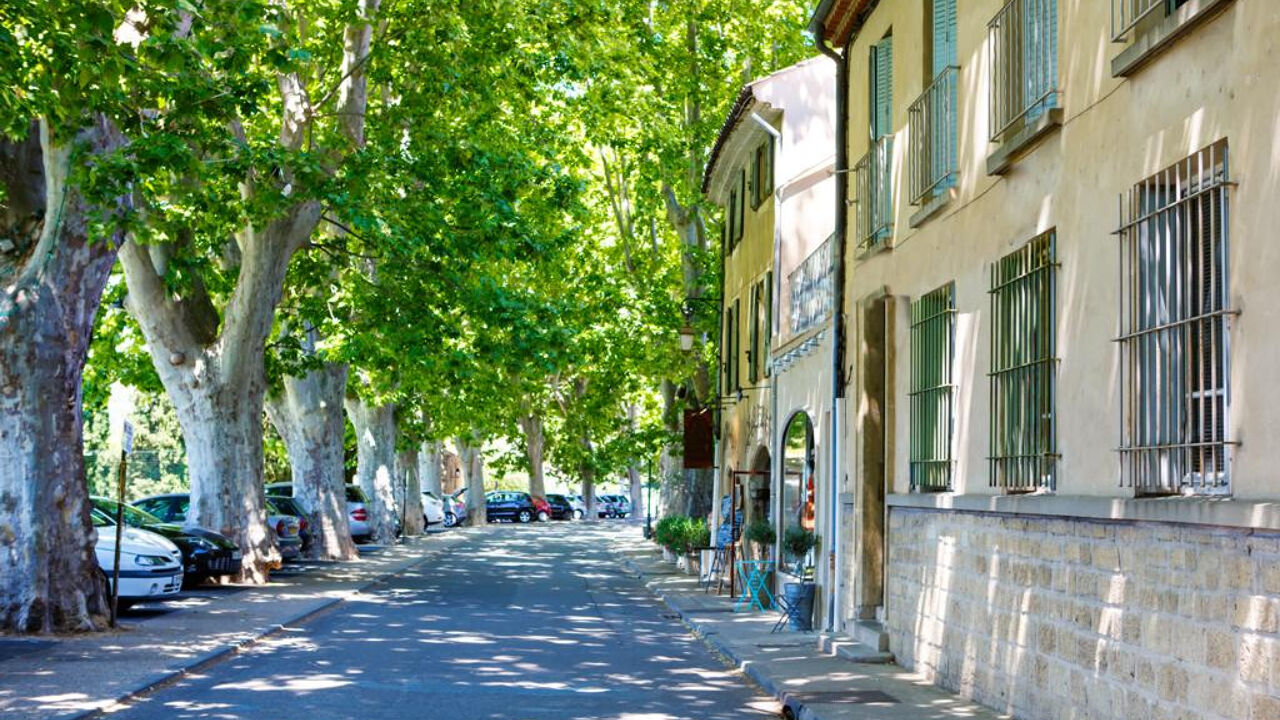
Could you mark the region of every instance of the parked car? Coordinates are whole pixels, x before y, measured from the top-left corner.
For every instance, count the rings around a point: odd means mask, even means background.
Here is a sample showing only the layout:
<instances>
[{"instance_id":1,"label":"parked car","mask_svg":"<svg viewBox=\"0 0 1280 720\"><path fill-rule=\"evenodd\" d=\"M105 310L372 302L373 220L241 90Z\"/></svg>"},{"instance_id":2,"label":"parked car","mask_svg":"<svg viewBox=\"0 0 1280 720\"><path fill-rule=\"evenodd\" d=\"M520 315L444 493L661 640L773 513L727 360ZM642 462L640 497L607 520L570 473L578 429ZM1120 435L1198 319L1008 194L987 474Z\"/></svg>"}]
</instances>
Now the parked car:
<instances>
[{"instance_id":1,"label":"parked car","mask_svg":"<svg viewBox=\"0 0 1280 720\"><path fill-rule=\"evenodd\" d=\"M446 527L452 527L460 525L466 520L468 514L465 502L461 499L462 489L451 495L445 495L445 519L444 523Z\"/></svg>"},{"instance_id":2,"label":"parked car","mask_svg":"<svg viewBox=\"0 0 1280 720\"><path fill-rule=\"evenodd\" d=\"M354 542L367 542L371 537L371 529L368 524L369 517L367 507L368 500L362 489L355 485L347 485L345 487L349 529ZM269 496L279 496L292 497L293 493L292 483L276 483L266 486L266 491Z\"/></svg>"},{"instance_id":3,"label":"parked car","mask_svg":"<svg viewBox=\"0 0 1280 720\"><path fill-rule=\"evenodd\" d=\"M583 519L586 515L586 504L581 495L565 495L573 508L574 519Z\"/></svg>"},{"instance_id":4,"label":"parked car","mask_svg":"<svg viewBox=\"0 0 1280 720\"><path fill-rule=\"evenodd\" d=\"M486 494L486 515L488 521L503 520L517 521L521 523L529 523L536 517L537 509L531 496L527 492L505 491L494 491Z\"/></svg>"},{"instance_id":5,"label":"parked car","mask_svg":"<svg viewBox=\"0 0 1280 720\"><path fill-rule=\"evenodd\" d=\"M633 511L633 507L630 498L625 495L617 494L608 496L613 500L615 511L617 517L625 518L631 515Z\"/></svg>"},{"instance_id":6,"label":"parked car","mask_svg":"<svg viewBox=\"0 0 1280 720\"><path fill-rule=\"evenodd\" d=\"M443 524L445 521L445 509L443 499L431 491L421 491L424 520L424 524L427 528L434 524Z\"/></svg>"},{"instance_id":7,"label":"parked car","mask_svg":"<svg viewBox=\"0 0 1280 720\"><path fill-rule=\"evenodd\" d=\"M122 610L138 602L172 596L181 591L184 579L182 553L176 545L160 535L149 531L125 526L121 531L118 606ZM92 522L98 530L95 546L95 555L109 592L111 588L116 544L116 534L114 521L95 507L91 512Z\"/></svg>"},{"instance_id":8,"label":"parked car","mask_svg":"<svg viewBox=\"0 0 1280 720\"><path fill-rule=\"evenodd\" d=\"M570 520L576 517L575 508L567 496L559 494L548 494L546 499L550 506L551 510L550 515L552 519L563 520Z\"/></svg>"},{"instance_id":9,"label":"parked car","mask_svg":"<svg viewBox=\"0 0 1280 720\"><path fill-rule=\"evenodd\" d=\"M214 531L195 527L186 528L176 524L162 522L159 518L129 504L123 504L123 518L126 526L142 529L163 536L172 542L181 551L184 573L183 588L191 588L212 577L239 573L242 567L242 554L238 546L230 539ZM114 525L120 503L105 497L91 497L94 508L102 513Z\"/></svg>"},{"instance_id":10,"label":"parked car","mask_svg":"<svg viewBox=\"0 0 1280 720\"><path fill-rule=\"evenodd\" d=\"M536 515L536 519L541 522L545 522L551 519L552 515L552 508L550 504L545 498L537 496L530 496L535 507Z\"/></svg>"},{"instance_id":11,"label":"parked car","mask_svg":"<svg viewBox=\"0 0 1280 720\"><path fill-rule=\"evenodd\" d=\"M282 557L289 559L298 557L301 553L301 542L298 518L285 514L271 504L268 497L266 506L268 524L275 535ZM189 493L171 493L139 499L133 505L157 517L164 522L184 524L190 503Z\"/></svg>"},{"instance_id":12,"label":"parked car","mask_svg":"<svg viewBox=\"0 0 1280 720\"><path fill-rule=\"evenodd\" d=\"M297 501L291 497L287 497L275 495L268 495L267 501L274 505L281 513L297 518L299 527L298 532L301 542L300 551L303 556L309 551L315 539L315 535L308 520L306 512Z\"/></svg>"}]
</instances>

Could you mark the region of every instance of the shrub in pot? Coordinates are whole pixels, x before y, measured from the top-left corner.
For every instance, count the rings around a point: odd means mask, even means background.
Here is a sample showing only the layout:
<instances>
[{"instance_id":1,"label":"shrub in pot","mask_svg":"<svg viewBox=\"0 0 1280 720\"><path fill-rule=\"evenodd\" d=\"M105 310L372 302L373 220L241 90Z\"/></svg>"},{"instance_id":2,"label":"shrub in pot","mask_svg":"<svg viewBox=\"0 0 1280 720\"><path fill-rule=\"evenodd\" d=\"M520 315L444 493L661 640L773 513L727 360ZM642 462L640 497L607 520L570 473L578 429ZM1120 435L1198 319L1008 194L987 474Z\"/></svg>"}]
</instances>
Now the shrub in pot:
<instances>
[{"instance_id":1,"label":"shrub in pot","mask_svg":"<svg viewBox=\"0 0 1280 720\"><path fill-rule=\"evenodd\" d=\"M818 545L818 537L811 531L799 526L791 526L785 531L783 539L783 546L789 555L795 559L795 575L803 575L803 566L810 551Z\"/></svg>"},{"instance_id":2,"label":"shrub in pot","mask_svg":"<svg viewBox=\"0 0 1280 720\"><path fill-rule=\"evenodd\" d=\"M755 544L760 559L770 559L772 555L772 548L776 541L776 531L772 523L767 520L757 520L747 526L744 533L747 540Z\"/></svg>"}]
</instances>

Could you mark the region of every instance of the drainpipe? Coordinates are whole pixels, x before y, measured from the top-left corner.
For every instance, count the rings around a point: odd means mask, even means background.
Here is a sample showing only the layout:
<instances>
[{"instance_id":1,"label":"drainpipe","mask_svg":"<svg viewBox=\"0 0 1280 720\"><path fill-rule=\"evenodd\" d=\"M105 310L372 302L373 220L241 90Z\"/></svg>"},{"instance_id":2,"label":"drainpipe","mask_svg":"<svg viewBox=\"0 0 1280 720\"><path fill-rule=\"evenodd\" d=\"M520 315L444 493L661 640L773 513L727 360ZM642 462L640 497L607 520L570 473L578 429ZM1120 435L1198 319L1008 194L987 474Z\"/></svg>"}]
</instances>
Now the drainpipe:
<instances>
[{"instance_id":1,"label":"drainpipe","mask_svg":"<svg viewBox=\"0 0 1280 720\"><path fill-rule=\"evenodd\" d=\"M813 34L816 49L836 63L836 151L835 155L836 197L834 238L836 245L833 255L834 293L831 319L832 323L830 453L831 488L830 492L832 540L833 574L827 617L827 631L839 630L837 618L840 596L844 590L842 586L842 555L840 548L839 502L841 456L841 410L845 393L843 362L845 345L844 320L846 231L848 215L847 191L848 185L847 113L849 66L849 38L845 39L843 55L825 43L825 24L819 21Z\"/></svg>"}]
</instances>

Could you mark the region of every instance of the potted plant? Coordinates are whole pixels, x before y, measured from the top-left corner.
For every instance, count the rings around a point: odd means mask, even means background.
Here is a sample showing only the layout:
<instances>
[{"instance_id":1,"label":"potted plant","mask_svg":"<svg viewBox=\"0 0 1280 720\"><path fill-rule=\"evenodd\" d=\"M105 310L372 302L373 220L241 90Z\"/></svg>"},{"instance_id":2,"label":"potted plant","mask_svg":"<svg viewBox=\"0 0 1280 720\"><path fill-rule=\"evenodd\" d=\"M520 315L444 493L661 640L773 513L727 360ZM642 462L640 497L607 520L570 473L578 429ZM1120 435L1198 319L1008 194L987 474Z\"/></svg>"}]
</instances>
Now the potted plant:
<instances>
[{"instance_id":1,"label":"potted plant","mask_svg":"<svg viewBox=\"0 0 1280 720\"><path fill-rule=\"evenodd\" d=\"M812 630L812 614L815 586L812 582L802 582L785 583L783 589L787 602L797 610L791 615L789 624L792 629L803 631ZM810 553L818 544L818 537L811 531L799 526L791 526L784 532L783 545L788 554L795 559L795 575L803 578L805 574L804 567Z\"/></svg>"},{"instance_id":2,"label":"potted plant","mask_svg":"<svg viewBox=\"0 0 1280 720\"><path fill-rule=\"evenodd\" d=\"M799 526L791 526L784 532L783 545L788 554L795 560L795 574L799 576L803 575L804 564L807 560L809 554L818 544L818 539L814 532Z\"/></svg>"},{"instance_id":3,"label":"potted plant","mask_svg":"<svg viewBox=\"0 0 1280 720\"><path fill-rule=\"evenodd\" d=\"M680 525L683 517L671 515L661 518L657 523L654 530L654 540L663 550L664 561L675 562L677 546L682 543L678 537L680 530Z\"/></svg>"},{"instance_id":4,"label":"potted plant","mask_svg":"<svg viewBox=\"0 0 1280 720\"><path fill-rule=\"evenodd\" d=\"M685 548L686 564L685 569L687 574L698 574L700 570L700 551L708 547L711 541L710 534L710 529L704 520L690 518L686 526L685 535L686 544Z\"/></svg>"},{"instance_id":5,"label":"potted plant","mask_svg":"<svg viewBox=\"0 0 1280 720\"><path fill-rule=\"evenodd\" d=\"M761 519L753 522L745 528L745 538L754 544L756 554L759 559L768 560L772 558L772 549L776 541L776 528L767 520Z\"/></svg>"}]
</instances>

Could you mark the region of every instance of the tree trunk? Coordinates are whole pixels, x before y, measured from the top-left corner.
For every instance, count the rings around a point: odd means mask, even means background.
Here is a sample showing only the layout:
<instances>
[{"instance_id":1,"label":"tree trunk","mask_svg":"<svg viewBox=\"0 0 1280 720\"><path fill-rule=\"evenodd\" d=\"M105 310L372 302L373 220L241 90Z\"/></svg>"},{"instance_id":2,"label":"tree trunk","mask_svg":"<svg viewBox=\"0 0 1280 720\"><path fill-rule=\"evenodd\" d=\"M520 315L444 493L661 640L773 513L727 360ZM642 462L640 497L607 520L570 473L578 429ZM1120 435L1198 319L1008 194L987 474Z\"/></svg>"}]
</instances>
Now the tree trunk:
<instances>
[{"instance_id":1,"label":"tree trunk","mask_svg":"<svg viewBox=\"0 0 1280 720\"><path fill-rule=\"evenodd\" d=\"M371 533L374 543L389 544L394 542L397 511L394 489L395 465L396 461L395 442L397 435L394 405L369 406L357 397L348 395L345 405L357 436L357 483L369 498L368 510Z\"/></svg>"},{"instance_id":2,"label":"tree trunk","mask_svg":"<svg viewBox=\"0 0 1280 720\"><path fill-rule=\"evenodd\" d=\"M414 536L422 534L426 530L426 525L422 500L420 479L418 470L419 462L417 449L412 449L396 453L396 497L401 513L405 536Z\"/></svg>"},{"instance_id":3,"label":"tree trunk","mask_svg":"<svg viewBox=\"0 0 1280 720\"><path fill-rule=\"evenodd\" d=\"M540 415L535 414L519 417L518 423L524 435L526 450L526 457L529 469L529 493L535 497L545 498L544 460L545 438L543 421Z\"/></svg>"},{"instance_id":4,"label":"tree trunk","mask_svg":"<svg viewBox=\"0 0 1280 720\"><path fill-rule=\"evenodd\" d=\"M439 497L444 497L442 477L442 444L438 441L429 441L421 444L418 456L419 477L423 490L435 493Z\"/></svg>"},{"instance_id":5,"label":"tree trunk","mask_svg":"<svg viewBox=\"0 0 1280 720\"><path fill-rule=\"evenodd\" d=\"M487 524L484 483L483 444L473 445L466 439L460 437L455 440L466 487L467 525L478 526Z\"/></svg>"},{"instance_id":6,"label":"tree trunk","mask_svg":"<svg viewBox=\"0 0 1280 720\"><path fill-rule=\"evenodd\" d=\"M66 181L72 169L72 142L82 142L90 153L102 153L118 147L122 139L100 118L76 138L55 136L44 122L33 126L26 141L0 143L0 169L6 193L2 211L8 245L0 245L0 603L0 632L46 632L101 629L108 611L104 588L94 554L95 533L90 518L84 469L81 379L96 312L116 253L118 237L90 240L87 201Z\"/></svg>"},{"instance_id":7,"label":"tree trunk","mask_svg":"<svg viewBox=\"0 0 1280 720\"><path fill-rule=\"evenodd\" d=\"M175 298L163 279L165 267L149 249L130 241L119 251L129 289L125 304L141 329L159 377L175 407L184 435L189 461L191 504L186 523L219 531L237 542L245 555L241 581L266 582L268 568L279 563L280 556L266 522L264 505L262 428L265 389L264 354L290 257L309 239L321 216L319 203L310 201L298 204L260 230L248 228L243 236L242 258L236 286L228 302L220 333L216 330L218 313L198 280L184 298Z\"/></svg>"},{"instance_id":8,"label":"tree trunk","mask_svg":"<svg viewBox=\"0 0 1280 720\"><path fill-rule=\"evenodd\" d=\"M293 496L308 516L309 524L317 538L310 548L310 558L326 560L356 560L359 556L351 536L347 513L344 471L344 426L343 405L348 369L346 364L327 363L301 377L286 376L282 379L282 391L267 400L266 406L269 418L284 440L289 456L292 474Z\"/></svg>"}]
</instances>

